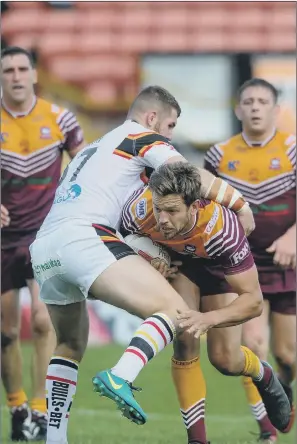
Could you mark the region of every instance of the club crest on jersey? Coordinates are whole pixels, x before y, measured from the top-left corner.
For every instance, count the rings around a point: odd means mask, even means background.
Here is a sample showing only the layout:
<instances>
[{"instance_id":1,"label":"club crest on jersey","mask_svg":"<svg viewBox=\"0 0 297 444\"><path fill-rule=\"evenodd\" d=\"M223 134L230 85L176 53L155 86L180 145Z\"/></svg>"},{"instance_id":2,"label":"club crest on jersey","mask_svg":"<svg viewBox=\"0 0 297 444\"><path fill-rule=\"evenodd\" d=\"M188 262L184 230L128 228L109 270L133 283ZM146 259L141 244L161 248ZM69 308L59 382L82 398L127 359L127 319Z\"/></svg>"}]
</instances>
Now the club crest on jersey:
<instances>
[{"instance_id":1,"label":"club crest on jersey","mask_svg":"<svg viewBox=\"0 0 297 444\"><path fill-rule=\"evenodd\" d=\"M195 253L196 249L196 246L188 244L186 246L185 244L184 251L190 253Z\"/></svg>"},{"instance_id":2,"label":"club crest on jersey","mask_svg":"<svg viewBox=\"0 0 297 444\"><path fill-rule=\"evenodd\" d=\"M280 170L281 166L280 162L280 158L273 158L272 160L271 158L269 169L274 170Z\"/></svg>"},{"instance_id":3,"label":"club crest on jersey","mask_svg":"<svg viewBox=\"0 0 297 444\"><path fill-rule=\"evenodd\" d=\"M40 138L43 139L51 139L52 137L51 133L51 129L48 127L41 127L40 130Z\"/></svg>"},{"instance_id":4,"label":"club crest on jersey","mask_svg":"<svg viewBox=\"0 0 297 444\"><path fill-rule=\"evenodd\" d=\"M138 219L144 219L147 213L147 200L146 198L142 198L136 205L136 215Z\"/></svg>"},{"instance_id":5,"label":"club crest on jersey","mask_svg":"<svg viewBox=\"0 0 297 444\"><path fill-rule=\"evenodd\" d=\"M239 166L239 163L241 163L237 160L233 160L235 161L229 161L228 164L228 170L231 171L236 171L238 166Z\"/></svg>"}]
</instances>

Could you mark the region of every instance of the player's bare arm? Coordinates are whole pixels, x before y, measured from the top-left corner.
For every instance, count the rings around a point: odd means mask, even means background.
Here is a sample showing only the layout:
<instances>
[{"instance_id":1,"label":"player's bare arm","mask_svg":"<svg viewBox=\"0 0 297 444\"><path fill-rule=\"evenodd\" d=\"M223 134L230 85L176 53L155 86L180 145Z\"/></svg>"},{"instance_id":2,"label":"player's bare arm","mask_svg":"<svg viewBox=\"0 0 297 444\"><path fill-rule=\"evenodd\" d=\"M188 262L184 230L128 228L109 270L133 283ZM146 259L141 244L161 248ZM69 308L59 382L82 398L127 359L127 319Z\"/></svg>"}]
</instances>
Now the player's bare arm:
<instances>
[{"instance_id":1,"label":"player's bare arm","mask_svg":"<svg viewBox=\"0 0 297 444\"><path fill-rule=\"evenodd\" d=\"M189 311L185 313L180 313L178 317L180 321L180 328L186 329L189 334L193 334L197 338L211 327L228 327L240 324L260 315L262 311L262 305L263 299L258 280L258 273L254 264L250 269L241 273L230 275L226 275L225 278L232 287L234 292L238 294L238 298L229 305L221 309L204 313L199 313L195 311Z\"/></svg>"},{"instance_id":2,"label":"player's bare arm","mask_svg":"<svg viewBox=\"0 0 297 444\"><path fill-rule=\"evenodd\" d=\"M266 251L274 254L273 258L273 262L281 267L286 269L289 268L296 269L296 224L295 224L289 228L285 234L274 241L272 244Z\"/></svg>"}]
</instances>

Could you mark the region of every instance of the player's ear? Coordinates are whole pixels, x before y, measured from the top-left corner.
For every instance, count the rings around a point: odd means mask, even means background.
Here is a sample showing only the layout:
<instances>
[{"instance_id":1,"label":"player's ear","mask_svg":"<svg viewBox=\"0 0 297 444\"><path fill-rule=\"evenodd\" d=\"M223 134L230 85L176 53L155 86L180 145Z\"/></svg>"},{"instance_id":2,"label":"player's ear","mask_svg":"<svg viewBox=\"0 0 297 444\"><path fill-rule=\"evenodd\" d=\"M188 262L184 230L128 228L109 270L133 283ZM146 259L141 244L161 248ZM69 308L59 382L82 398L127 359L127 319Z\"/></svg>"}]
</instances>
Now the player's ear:
<instances>
[{"instance_id":1,"label":"player's ear","mask_svg":"<svg viewBox=\"0 0 297 444\"><path fill-rule=\"evenodd\" d=\"M236 104L234 111L236 116L239 121L242 121L242 114L241 109L239 105L240 104Z\"/></svg>"},{"instance_id":2,"label":"player's ear","mask_svg":"<svg viewBox=\"0 0 297 444\"><path fill-rule=\"evenodd\" d=\"M156 124L157 120L157 113L154 111L148 113L146 118L147 122L147 127L150 128L154 128Z\"/></svg>"},{"instance_id":3,"label":"player's ear","mask_svg":"<svg viewBox=\"0 0 297 444\"><path fill-rule=\"evenodd\" d=\"M199 204L200 204L199 200L197 200L192 204L191 205L191 214L194 215L198 213L199 208Z\"/></svg>"}]
</instances>

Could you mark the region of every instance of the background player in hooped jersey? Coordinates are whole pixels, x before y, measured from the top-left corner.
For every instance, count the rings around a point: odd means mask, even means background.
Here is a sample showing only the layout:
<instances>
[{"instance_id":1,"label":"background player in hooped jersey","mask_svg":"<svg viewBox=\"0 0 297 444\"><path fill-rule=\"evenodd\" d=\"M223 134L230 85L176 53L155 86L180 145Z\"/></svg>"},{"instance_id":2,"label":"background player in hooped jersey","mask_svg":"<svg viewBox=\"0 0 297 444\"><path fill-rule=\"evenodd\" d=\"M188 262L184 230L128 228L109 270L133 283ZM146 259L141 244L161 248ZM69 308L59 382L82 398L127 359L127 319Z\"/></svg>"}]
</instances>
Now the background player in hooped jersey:
<instances>
[{"instance_id":1,"label":"background player in hooped jersey","mask_svg":"<svg viewBox=\"0 0 297 444\"><path fill-rule=\"evenodd\" d=\"M208 151L205 157L205 168L223 178L241 191L250 204L255 217L256 229L249 238L251 248L259 274L259 279L264 298L264 308L261 316L244 325L244 343L248 346L262 359L267 359L269 348L269 326L272 334L272 352L278 364L278 375L291 401L293 395L291 385L295 377L296 365L296 196L296 139L294 135L276 130L275 126L278 112L278 93L273 85L262 79L255 78L246 82L239 90L236 114L242 124L243 132L222 143L218 143ZM276 441L276 431L269 422L261 398L249 378L244 378L244 387L254 416L260 427L260 440Z\"/></svg>"},{"instance_id":2,"label":"background player in hooped jersey","mask_svg":"<svg viewBox=\"0 0 297 444\"><path fill-rule=\"evenodd\" d=\"M146 320L136 332L123 356L113 368L99 373L93 379L95 390L114 401L126 417L139 424L146 423L146 416L132 393L132 384L144 365L173 340L176 333L177 309L186 310L187 306L179 295L158 272L126 245L117 232L121 219L121 214L125 201L142 183L143 171L146 166L155 168L167 162L186 161L169 142L181 110L176 100L169 92L158 86L151 86L140 92L131 106L127 120L121 125L87 147L75 157L63 174L50 211L30 248L34 274L41 288L41 298L45 301L57 335L57 347L49 366L46 383L49 419L47 433L47 444L66 443L69 412L76 391L78 364L82 359L88 340L88 317L86 303L88 295L124 309ZM202 181L202 195L214 198L238 211L248 231L252 229L254 222L249 209L238 192L204 170L200 170ZM55 406L55 391L58 386L62 389L64 398L63 406Z\"/></svg>"},{"instance_id":3,"label":"background player in hooped jersey","mask_svg":"<svg viewBox=\"0 0 297 444\"><path fill-rule=\"evenodd\" d=\"M1 189L2 193L1 216L1 357L2 380L7 394L7 401L12 413L12 426L11 437L13 441L25 440L24 434L39 434L35 437L43 438L46 430L45 378L48 364L55 345L55 335L45 305L39 300L39 290L36 282L33 278L33 272L30 260L29 247L51 206L60 175L62 153L65 149L72 158L83 146L83 138L82 131L74 115L69 111L35 96L34 87L37 79L31 54L19 47L10 47L3 50L1 55L2 71L1 148ZM31 404L32 414L31 431L24 430L23 423L30 413L27 403L27 397L22 386L22 368L19 338L20 327L19 310L19 289L27 285L31 294L32 310L32 327L34 350L32 365L32 396Z\"/></svg>"},{"instance_id":4,"label":"background player in hooped jersey","mask_svg":"<svg viewBox=\"0 0 297 444\"><path fill-rule=\"evenodd\" d=\"M244 375L251 377L255 385L264 396L267 409L272 420L276 424L279 419L274 415L281 416L282 400L284 395L290 411L289 403L280 384L269 365L263 362L248 348L241 345L241 323L260 315L262 304L262 295L254 262L244 231L233 212L211 201L200 198L200 184L196 169L191 164L178 163L163 165L152 174L148 187L142 188L134 193L125 205L122 216L122 226L123 234L128 232L147 235L154 241L164 245L179 254L171 254L175 260L182 260L181 274L171 282L174 287L183 297L191 309L196 311L181 315L184 326L193 325L189 332L197 332L196 337L208 330L207 342L209 359L218 370L224 374L235 376ZM197 354L197 344L186 335L176 339L174 346L174 357L172 361L172 374L180 403L181 411L188 434L188 443L207 443L204 421L205 409L206 386ZM212 269L222 271L225 279L233 290L227 294L218 294L215 290L215 278L208 272ZM200 296L193 290L193 286L189 280L199 287ZM272 386L277 394L276 399L272 394ZM200 308L203 313L196 313ZM288 420L286 425L290 427Z\"/></svg>"}]
</instances>

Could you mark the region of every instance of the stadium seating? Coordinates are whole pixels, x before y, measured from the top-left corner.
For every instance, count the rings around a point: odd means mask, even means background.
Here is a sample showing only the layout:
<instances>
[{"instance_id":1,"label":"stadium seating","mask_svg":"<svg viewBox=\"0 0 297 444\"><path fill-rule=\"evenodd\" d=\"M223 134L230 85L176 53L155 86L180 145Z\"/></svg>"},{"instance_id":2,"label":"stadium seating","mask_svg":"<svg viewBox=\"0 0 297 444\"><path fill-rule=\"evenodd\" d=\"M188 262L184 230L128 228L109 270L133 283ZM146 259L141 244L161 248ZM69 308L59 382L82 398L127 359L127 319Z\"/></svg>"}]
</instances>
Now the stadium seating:
<instances>
[{"instance_id":1,"label":"stadium seating","mask_svg":"<svg viewBox=\"0 0 297 444\"><path fill-rule=\"evenodd\" d=\"M126 84L133 95L133 81L136 89L138 70L138 61L141 54L149 52L163 53L182 52L267 51L271 50L284 51L295 50L296 44L295 29L295 2L244 2L240 3L222 2L143 2L139 3L127 2L75 2L72 9L58 10L50 7L44 2L10 2L11 8L4 15L2 21L2 33L7 43L18 45L37 50L41 64L51 74L61 80L78 86L91 95L92 101L112 101L124 98L117 95L127 90Z\"/></svg>"}]
</instances>

